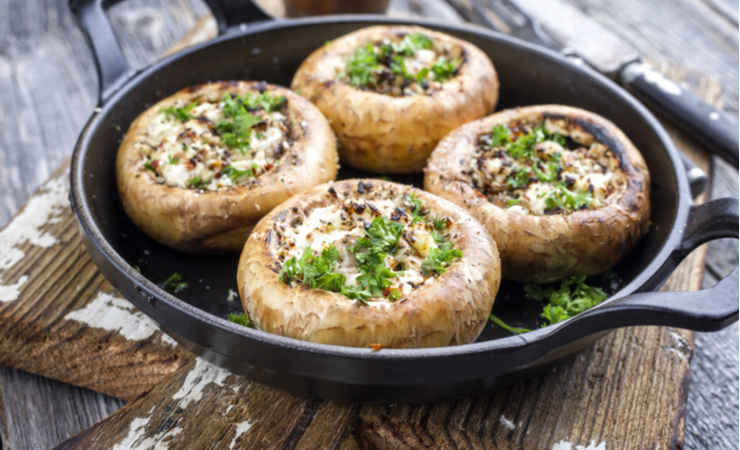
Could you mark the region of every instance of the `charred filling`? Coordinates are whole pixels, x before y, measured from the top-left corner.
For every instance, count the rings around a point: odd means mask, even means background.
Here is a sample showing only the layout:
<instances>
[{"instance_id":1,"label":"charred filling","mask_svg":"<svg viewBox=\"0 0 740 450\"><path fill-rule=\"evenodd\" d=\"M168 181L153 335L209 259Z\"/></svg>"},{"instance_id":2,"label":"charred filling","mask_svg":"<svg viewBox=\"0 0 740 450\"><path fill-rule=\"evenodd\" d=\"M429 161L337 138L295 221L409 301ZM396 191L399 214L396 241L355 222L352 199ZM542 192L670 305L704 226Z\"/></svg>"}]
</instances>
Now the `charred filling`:
<instances>
[{"instance_id":1,"label":"charred filling","mask_svg":"<svg viewBox=\"0 0 740 450\"><path fill-rule=\"evenodd\" d=\"M313 208L307 213L297 207L278 217L273 229L277 238L275 256L281 267L280 280L288 284L304 284L316 288L340 293L364 303L374 298L386 302L403 301L416 288L432 281L447 269L454 260L462 256L460 250L454 249L450 241L449 230L452 223L449 219L435 216L425 209L418 198L413 195L377 198L370 194L362 198L350 198L330 188L326 195L332 200L328 206ZM358 191L373 185L361 183Z\"/></svg>"},{"instance_id":2,"label":"charred filling","mask_svg":"<svg viewBox=\"0 0 740 450\"><path fill-rule=\"evenodd\" d=\"M497 125L489 132L478 137L474 154L468 161L463 161L463 174L475 188L490 201L500 207L519 214L529 215L567 214L577 210L600 208L619 188L625 178L618 159L610 147L596 140L594 136L565 118L546 118L538 122L513 122L506 125Z\"/></svg>"},{"instance_id":3,"label":"charred filling","mask_svg":"<svg viewBox=\"0 0 740 450\"><path fill-rule=\"evenodd\" d=\"M422 33L410 34L400 33L378 42L370 43L357 49L355 54L349 60L343 72L338 74L338 78L360 89L397 97L432 93L441 89L443 83L457 76L465 59L464 52L459 46L434 40Z\"/></svg>"},{"instance_id":4,"label":"charred filling","mask_svg":"<svg viewBox=\"0 0 740 450\"><path fill-rule=\"evenodd\" d=\"M213 191L256 182L256 178L278 165L283 154L291 149L290 127L286 114L287 98L266 93L235 97L227 93L220 102L213 102L200 98L188 104L178 101L170 107L160 111L133 145L139 152L141 160L141 169L153 176L158 183L179 188Z\"/></svg>"}]
</instances>

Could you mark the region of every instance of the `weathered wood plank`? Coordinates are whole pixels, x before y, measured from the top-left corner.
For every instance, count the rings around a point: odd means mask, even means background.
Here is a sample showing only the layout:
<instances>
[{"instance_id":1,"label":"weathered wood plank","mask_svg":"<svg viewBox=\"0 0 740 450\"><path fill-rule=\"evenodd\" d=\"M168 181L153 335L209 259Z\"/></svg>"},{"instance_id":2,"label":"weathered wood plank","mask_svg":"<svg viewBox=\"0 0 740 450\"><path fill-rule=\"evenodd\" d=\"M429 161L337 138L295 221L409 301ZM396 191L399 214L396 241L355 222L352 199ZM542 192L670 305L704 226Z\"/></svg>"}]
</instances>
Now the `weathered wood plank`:
<instances>
[{"instance_id":1,"label":"weathered wood plank","mask_svg":"<svg viewBox=\"0 0 740 450\"><path fill-rule=\"evenodd\" d=\"M14 218L0 233L0 247L4 248L0 263L0 364L24 370L128 400L138 397L164 377L191 359L190 354L178 346L149 319L118 295L98 271L85 251L78 233L75 219L67 203L69 174L65 164L26 204Z\"/></svg>"}]
</instances>

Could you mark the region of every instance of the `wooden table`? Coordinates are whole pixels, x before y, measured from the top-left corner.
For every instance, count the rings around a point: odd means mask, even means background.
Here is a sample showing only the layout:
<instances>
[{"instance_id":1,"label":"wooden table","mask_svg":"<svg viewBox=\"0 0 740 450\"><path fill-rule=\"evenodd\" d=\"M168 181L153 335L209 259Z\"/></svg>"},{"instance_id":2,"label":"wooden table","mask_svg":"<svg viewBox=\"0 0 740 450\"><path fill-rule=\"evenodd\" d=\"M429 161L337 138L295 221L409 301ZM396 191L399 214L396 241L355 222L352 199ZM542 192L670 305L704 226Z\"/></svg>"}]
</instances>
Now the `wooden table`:
<instances>
[{"instance_id":1,"label":"wooden table","mask_svg":"<svg viewBox=\"0 0 740 450\"><path fill-rule=\"evenodd\" d=\"M157 443L174 448L233 448L244 445L313 448L400 447L525 448L656 448L680 447L685 438L685 448L732 448L738 437L737 325L711 336L649 326L619 330L547 376L469 400L426 405L341 405L289 395L236 377L193 357L175 345L148 320L119 297L94 269L80 244L73 221L65 205L66 174L62 168L0 234L0 364L42 374L48 379L14 369L0 367L0 436L3 448L48 448L93 425L76 438L64 442L62 448L93 447L116 442L123 448ZM6 0L0 19L0 78L3 82L0 92L0 223L7 223L23 203L69 154L80 129L94 106L96 80L88 52L63 0L48 6L17 0ZM737 113L737 5L714 0L655 1L628 0L615 5L601 0L571 1L632 42L644 55L662 64L663 70L712 101L720 101L719 85L699 71L679 66L694 65L723 83L725 107ZM196 24L196 18L207 12L202 4L161 0L144 4L133 1L115 7L109 12L128 57L137 68L151 62ZM443 2L393 1L390 13L424 15L452 20L463 20ZM707 255L708 273L716 277L737 263L737 242L731 240L712 247ZM737 196L737 170L715 160L713 196ZM697 251L671 282L670 288L699 287L703 252ZM670 129L679 145L706 167L708 160L696 144ZM126 403L72 384L134 401L107 420L94 425ZM209 35L208 22L200 22L200 34L187 37L189 42ZM691 353L691 390L686 403Z\"/></svg>"}]
</instances>

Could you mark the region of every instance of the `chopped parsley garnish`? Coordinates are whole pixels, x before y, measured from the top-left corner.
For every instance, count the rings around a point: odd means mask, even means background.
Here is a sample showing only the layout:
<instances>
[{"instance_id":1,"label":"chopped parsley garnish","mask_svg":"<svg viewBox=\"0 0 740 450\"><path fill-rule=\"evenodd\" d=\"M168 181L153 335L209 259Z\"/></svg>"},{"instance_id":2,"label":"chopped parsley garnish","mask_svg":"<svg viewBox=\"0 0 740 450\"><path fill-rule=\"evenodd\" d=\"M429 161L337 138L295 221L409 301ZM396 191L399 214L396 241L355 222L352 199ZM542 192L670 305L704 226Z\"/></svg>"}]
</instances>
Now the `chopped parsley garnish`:
<instances>
[{"instance_id":1,"label":"chopped parsley garnish","mask_svg":"<svg viewBox=\"0 0 740 450\"><path fill-rule=\"evenodd\" d=\"M375 54L372 44L368 44L367 47L360 47L355 54L349 61L346 68L346 75L349 79L352 86L362 86L370 84L373 80L374 70L379 67L377 58Z\"/></svg>"},{"instance_id":2,"label":"chopped parsley garnish","mask_svg":"<svg viewBox=\"0 0 740 450\"><path fill-rule=\"evenodd\" d=\"M416 197L415 193L413 193L404 197L412 206L410 213L411 212L412 219L412 223L420 222L423 220L421 216L421 212L422 206L421 200Z\"/></svg>"},{"instance_id":3,"label":"chopped parsley garnish","mask_svg":"<svg viewBox=\"0 0 740 450\"><path fill-rule=\"evenodd\" d=\"M231 322L247 327L254 328L253 322L247 317L245 313L229 313L227 319Z\"/></svg>"},{"instance_id":4,"label":"chopped parsley garnish","mask_svg":"<svg viewBox=\"0 0 740 450\"><path fill-rule=\"evenodd\" d=\"M202 188L204 184L201 178L199 177L195 177L188 179L186 183L189 187L193 188L198 189Z\"/></svg>"},{"instance_id":5,"label":"chopped parsley garnish","mask_svg":"<svg viewBox=\"0 0 740 450\"><path fill-rule=\"evenodd\" d=\"M194 102L184 107L172 107L163 109L160 111L168 117L172 116L176 118L181 122L185 122L194 118L194 116L190 114L190 110L197 106L197 102Z\"/></svg>"},{"instance_id":6,"label":"chopped parsley garnish","mask_svg":"<svg viewBox=\"0 0 740 450\"><path fill-rule=\"evenodd\" d=\"M148 159L143 163L143 166L146 170L155 171L155 169L150 158L146 158Z\"/></svg>"},{"instance_id":7,"label":"chopped parsley garnish","mask_svg":"<svg viewBox=\"0 0 740 450\"><path fill-rule=\"evenodd\" d=\"M448 80L453 77L455 72L460 66L460 61L456 59L450 61L443 56L439 56L431 67L431 71L434 75L435 80L440 82L444 82Z\"/></svg>"},{"instance_id":8,"label":"chopped parsley garnish","mask_svg":"<svg viewBox=\"0 0 740 450\"><path fill-rule=\"evenodd\" d=\"M438 231L440 231L447 227L449 223L449 218L443 217L444 218L436 217L435 218L432 223L434 228Z\"/></svg>"},{"instance_id":9,"label":"chopped parsley garnish","mask_svg":"<svg viewBox=\"0 0 740 450\"><path fill-rule=\"evenodd\" d=\"M298 280L317 289L322 289L341 293L350 298L357 299L363 302L373 294L360 288L345 285L345 277L341 274L333 273L338 257L338 251L335 246L331 245L317 256L307 247L300 258L292 257L283 264L279 277L281 282L286 283L292 280Z\"/></svg>"},{"instance_id":10,"label":"chopped parsley garnish","mask_svg":"<svg viewBox=\"0 0 740 450\"><path fill-rule=\"evenodd\" d=\"M504 125L497 125L493 127L491 137L491 144L490 144L492 148L504 146L510 142L510 130Z\"/></svg>"},{"instance_id":11,"label":"chopped parsley garnish","mask_svg":"<svg viewBox=\"0 0 740 450\"><path fill-rule=\"evenodd\" d=\"M233 165L229 165L222 171L222 176L227 176L233 181L243 178L252 178L256 176L260 169L260 167L255 163L248 169L241 170L232 166Z\"/></svg>"},{"instance_id":12,"label":"chopped parsley garnish","mask_svg":"<svg viewBox=\"0 0 740 450\"><path fill-rule=\"evenodd\" d=\"M567 183L559 180L563 167L559 164L561 156L559 152L552 153L549 157L552 162L547 162L538 157L535 150L540 142L551 141L563 146L567 145L565 139L559 132L551 133L542 126L533 127L531 132L523 134L513 140L511 130L505 125L497 125L492 128L490 136L490 148L501 148L514 159L529 159L533 163L531 167L520 167L512 168L506 179L506 186L513 190L526 188L530 183L536 181L553 185L553 189L551 191L538 195L544 199L547 210L551 211L559 209L576 210L588 207L594 201L590 192L577 193L570 190ZM518 204L522 199L508 199L508 206Z\"/></svg>"},{"instance_id":13,"label":"chopped parsley garnish","mask_svg":"<svg viewBox=\"0 0 740 450\"><path fill-rule=\"evenodd\" d=\"M265 92L256 96L249 94L245 97L241 96L234 97L228 93L224 96L223 114L226 120L218 121L215 125L216 132L220 135L222 142L230 149L237 149L244 155L250 148L251 129L255 125L262 122L262 118L249 112L251 110L262 109L269 113L281 107L288 101L284 96L272 96Z\"/></svg>"},{"instance_id":14,"label":"chopped parsley garnish","mask_svg":"<svg viewBox=\"0 0 740 450\"><path fill-rule=\"evenodd\" d=\"M364 87L383 83L389 79L386 75L390 72L408 83L415 82L424 89L428 88L430 75L435 81L445 82L455 75L462 61L456 59L449 60L443 56L437 57L432 66L419 69L416 73L409 71L406 65L406 58L415 56L421 49L431 49L434 45L434 41L422 33L417 33L404 36L400 42L390 43L369 43L365 46L358 48L353 56L349 59L344 72L339 74L338 78L346 78L353 87ZM388 66L385 70L383 66Z\"/></svg>"},{"instance_id":15,"label":"chopped parsley garnish","mask_svg":"<svg viewBox=\"0 0 740 450\"><path fill-rule=\"evenodd\" d=\"M513 334L520 334L532 331L532 330L525 328L519 328L510 326L505 323L499 318L492 314L490 314L489 319L495 324L501 328Z\"/></svg>"},{"instance_id":16,"label":"chopped parsley garnish","mask_svg":"<svg viewBox=\"0 0 740 450\"><path fill-rule=\"evenodd\" d=\"M366 248L377 253L395 252L397 246L401 236L403 228L403 224L392 221L385 217L381 216L374 219L370 227L365 229L366 236L359 239L356 247Z\"/></svg>"},{"instance_id":17,"label":"chopped parsley garnish","mask_svg":"<svg viewBox=\"0 0 740 450\"><path fill-rule=\"evenodd\" d=\"M572 210L578 210L587 207L592 203L593 199L590 192L576 193L568 189L561 184L556 186L556 188L548 193L545 199L546 206L550 210L557 208L566 208Z\"/></svg>"},{"instance_id":18,"label":"chopped parsley garnish","mask_svg":"<svg viewBox=\"0 0 740 450\"><path fill-rule=\"evenodd\" d=\"M414 56L418 50L432 48L433 44L433 40L422 33L419 32L412 35L406 34L401 42L392 44L392 49L397 53L409 56Z\"/></svg>"},{"instance_id":19,"label":"chopped parsley garnish","mask_svg":"<svg viewBox=\"0 0 740 450\"><path fill-rule=\"evenodd\" d=\"M506 180L506 185L514 189L519 189L529 184L530 178L532 174L530 170L526 168L521 169L513 172Z\"/></svg>"},{"instance_id":20,"label":"chopped parsley garnish","mask_svg":"<svg viewBox=\"0 0 740 450\"><path fill-rule=\"evenodd\" d=\"M607 299L607 294L600 288L590 286L585 283L586 275L578 274L565 278L557 290L553 287L544 288L536 284L526 284L524 288L526 295L538 301L549 301L544 307L542 315L548 322L545 326L557 323L565 320L589 309L601 303Z\"/></svg>"},{"instance_id":21,"label":"chopped parsley garnish","mask_svg":"<svg viewBox=\"0 0 740 450\"><path fill-rule=\"evenodd\" d=\"M178 273L173 273L168 279L164 281L163 286L164 289L171 292L176 293L180 292L188 287L188 283L182 280L182 276Z\"/></svg>"},{"instance_id":22,"label":"chopped parsley garnish","mask_svg":"<svg viewBox=\"0 0 740 450\"><path fill-rule=\"evenodd\" d=\"M433 249L422 263L422 273L427 274L435 273L439 275L445 272L447 267L452 260L463 256L462 250L454 249L451 242L446 242L437 248Z\"/></svg>"},{"instance_id":23,"label":"chopped parsley garnish","mask_svg":"<svg viewBox=\"0 0 740 450\"><path fill-rule=\"evenodd\" d=\"M387 256L396 254L400 240L403 234L404 224L379 215L363 227L364 235L353 245L347 249L354 255L360 275L356 279L356 285L347 285L345 276L334 272L340 254L334 245L330 245L317 255L307 246L300 257L293 256L283 263L279 276L280 282L287 283L293 280L297 280L316 289L323 289L340 293L352 299L356 299L364 303L370 298L385 298L391 301L399 300L403 294L399 287L390 288L393 284L392 280L404 272L395 272L398 268L389 267L386 262ZM453 248L451 242L444 242L444 237L434 231L429 231L439 247L432 250L422 264L422 271L425 276L438 275L445 272L447 265L454 259L462 256L462 251ZM408 214L423 221L420 215L423 203L414 195L408 195L404 200L412 206L407 207ZM437 218L432 225L439 231L449 226L449 218Z\"/></svg>"},{"instance_id":24,"label":"chopped parsley garnish","mask_svg":"<svg viewBox=\"0 0 740 450\"><path fill-rule=\"evenodd\" d=\"M168 155L168 162L173 165L178 163L179 162L179 158L176 158L171 155Z\"/></svg>"}]
</instances>

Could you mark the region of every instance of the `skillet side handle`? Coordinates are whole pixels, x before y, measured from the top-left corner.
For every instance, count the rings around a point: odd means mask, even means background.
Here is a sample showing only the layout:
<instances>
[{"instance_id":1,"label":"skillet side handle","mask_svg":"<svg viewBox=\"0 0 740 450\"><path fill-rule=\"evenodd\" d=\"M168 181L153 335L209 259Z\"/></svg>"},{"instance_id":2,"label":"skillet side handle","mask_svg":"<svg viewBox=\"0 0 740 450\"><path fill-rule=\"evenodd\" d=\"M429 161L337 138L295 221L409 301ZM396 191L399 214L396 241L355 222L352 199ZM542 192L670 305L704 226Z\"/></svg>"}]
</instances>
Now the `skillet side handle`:
<instances>
[{"instance_id":1,"label":"skillet side handle","mask_svg":"<svg viewBox=\"0 0 740 450\"><path fill-rule=\"evenodd\" d=\"M95 63L99 82L99 89L98 106L102 106L111 96L136 73L129 65L126 60L104 10L121 0L69 0L69 6L91 49Z\"/></svg>"},{"instance_id":2,"label":"skillet side handle","mask_svg":"<svg viewBox=\"0 0 740 450\"><path fill-rule=\"evenodd\" d=\"M205 0L208 6L215 18L218 26L218 35L224 35L229 29L252 23L270 20L274 20L274 18L266 13L256 4L251 0Z\"/></svg>"},{"instance_id":3,"label":"skillet side handle","mask_svg":"<svg viewBox=\"0 0 740 450\"><path fill-rule=\"evenodd\" d=\"M573 320L586 328L599 325L610 328L639 325L656 325L680 327L700 331L715 331L721 329L738 320L739 302L739 284L738 267L728 276L709 289L690 292L647 292L635 294L613 301L579 315ZM674 251L669 260L655 275L649 289L656 288L690 252L708 241L721 238L738 238L739 231L738 198L722 198L700 205L692 205L681 243Z\"/></svg>"}]
</instances>

